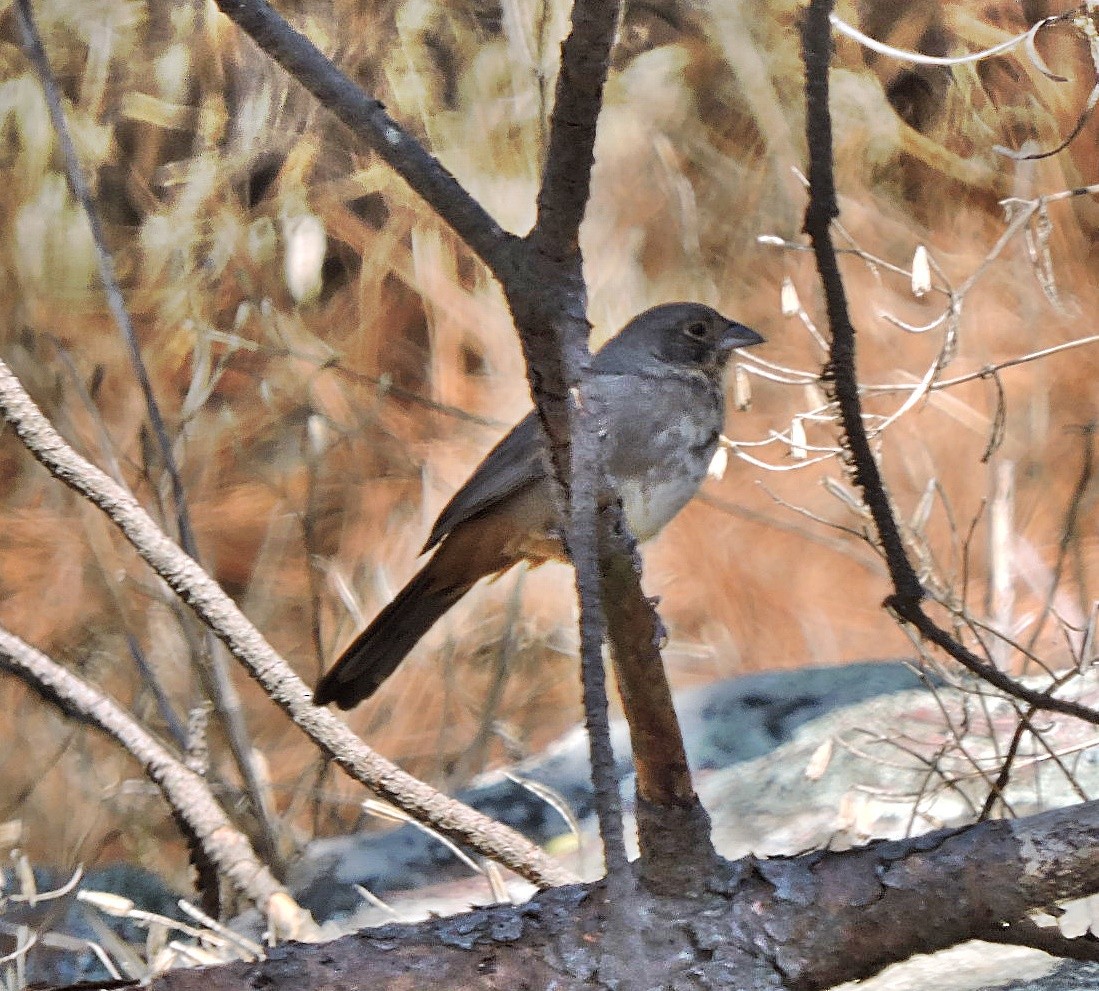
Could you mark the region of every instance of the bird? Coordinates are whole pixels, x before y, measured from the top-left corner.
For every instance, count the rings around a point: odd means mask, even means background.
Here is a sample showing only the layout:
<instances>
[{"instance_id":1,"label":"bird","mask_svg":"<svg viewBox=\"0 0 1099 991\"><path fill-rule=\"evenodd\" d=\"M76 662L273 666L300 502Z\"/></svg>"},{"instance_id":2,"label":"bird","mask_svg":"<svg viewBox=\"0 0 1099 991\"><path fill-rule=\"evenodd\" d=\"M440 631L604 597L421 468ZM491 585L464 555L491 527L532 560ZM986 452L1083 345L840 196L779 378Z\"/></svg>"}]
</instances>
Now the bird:
<instances>
[{"instance_id":1,"label":"bird","mask_svg":"<svg viewBox=\"0 0 1099 991\"><path fill-rule=\"evenodd\" d=\"M637 315L593 355L581 391L601 401L605 418L601 431L607 488L598 495L603 503L618 498L630 530L640 542L655 536L695 494L710 467L724 424L724 373L732 351L765 341L757 332L702 303L678 302L655 306ZM345 650L319 682L311 700L318 706L334 703L345 711L372 696L437 620L483 577L498 577L522 560L537 565L551 559L567 561L547 439L533 409L490 451L440 513L421 553L434 552L423 567Z\"/></svg>"}]
</instances>

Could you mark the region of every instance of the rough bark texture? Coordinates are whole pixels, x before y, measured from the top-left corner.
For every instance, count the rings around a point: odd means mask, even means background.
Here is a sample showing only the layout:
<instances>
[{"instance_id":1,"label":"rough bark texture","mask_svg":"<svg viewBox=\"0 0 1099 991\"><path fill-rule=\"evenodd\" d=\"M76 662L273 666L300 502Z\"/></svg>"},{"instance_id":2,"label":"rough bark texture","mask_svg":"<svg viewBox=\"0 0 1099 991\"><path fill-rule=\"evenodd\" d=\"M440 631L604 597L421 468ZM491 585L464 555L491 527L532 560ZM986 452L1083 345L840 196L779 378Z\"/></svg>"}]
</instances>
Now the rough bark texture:
<instances>
[{"instance_id":1,"label":"rough bark texture","mask_svg":"<svg viewBox=\"0 0 1099 991\"><path fill-rule=\"evenodd\" d=\"M682 736L660 652L666 634L652 603L642 592L640 563L633 541L619 531L602 556L603 590L612 660L623 700L623 709L630 726L639 797L649 802L670 808L688 807L695 803L695 794Z\"/></svg>"},{"instance_id":2,"label":"rough bark texture","mask_svg":"<svg viewBox=\"0 0 1099 991\"><path fill-rule=\"evenodd\" d=\"M385 926L321 945L290 944L276 949L263 963L173 972L151 981L161 991L250 987L272 989L379 987L392 988L654 988L823 989L846 980L872 975L891 962L999 932L1031 908L1092 890L1099 884L1099 856L1094 853L1099 825L1099 803L1089 803L1015 822L1000 821L957 830L941 830L906 842L881 842L841 853L816 852L795 857L717 863L689 895L657 895L641 887L627 905L614 905L616 920L631 923L628 941L607 936L603 887L574 886L543 892L523 907L499 906L416 926Z\"/></svg>"}]
</instances>

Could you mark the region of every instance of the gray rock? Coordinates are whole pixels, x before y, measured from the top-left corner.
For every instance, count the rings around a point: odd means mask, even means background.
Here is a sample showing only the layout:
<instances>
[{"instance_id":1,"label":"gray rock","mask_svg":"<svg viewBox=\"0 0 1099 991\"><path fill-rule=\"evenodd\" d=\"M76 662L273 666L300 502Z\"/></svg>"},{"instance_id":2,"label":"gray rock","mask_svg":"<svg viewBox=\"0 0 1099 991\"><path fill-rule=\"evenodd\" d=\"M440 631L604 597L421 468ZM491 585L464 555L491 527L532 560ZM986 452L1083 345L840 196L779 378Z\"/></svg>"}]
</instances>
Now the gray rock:
<instances>
[{"instance_id":1,"label":"gray rock","mask_svg":"<svg viewBox=\"0 0 1099 991\"><path fill-rule=\"evenodd\" d=\"M797 728L827 713L880 695L917 687L921 680L900 660L754 674L678 693L675 700L692 766L702 772L761 757L792 738ZM314 841L294 868L288 883L298 900L321 921L354 911L363 904L356 883L377 894L428 886L469 872L444 845L410 825L383 833L371 832ZM518 830L542 844L568 831L564 820L553 807L501 773L486 775L456 796L464 802ZM581 728L567 734L540 755L509 770L516 775L549 787L559 795L580 820L592 814L587 735ZM630 807L634 793L626 724L619 720L612 729L624 804Z\"/></svg>"}]
</instances>

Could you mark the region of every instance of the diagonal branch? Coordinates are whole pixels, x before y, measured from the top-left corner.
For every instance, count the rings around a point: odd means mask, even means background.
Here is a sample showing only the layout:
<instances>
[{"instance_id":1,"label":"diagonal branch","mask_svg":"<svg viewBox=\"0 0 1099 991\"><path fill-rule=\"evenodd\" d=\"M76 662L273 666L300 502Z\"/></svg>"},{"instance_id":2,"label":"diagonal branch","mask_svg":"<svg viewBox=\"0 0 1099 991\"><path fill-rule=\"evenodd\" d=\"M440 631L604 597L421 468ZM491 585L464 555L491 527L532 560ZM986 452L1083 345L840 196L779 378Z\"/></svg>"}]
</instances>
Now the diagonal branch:
<instances>
[{"instance_id":1,"label":"diagonal branch","mask_svg":"<svg viewBox=\"0 0 1099 991\"><path fill-rule=\"evenodd\" d=\"M636 812L641 874L651 890L686 891L704 883L717 857L713 846L711 819L695 793L682 734L659 648L666 634L653 602L644 595L640 584L641 566L634 539L616 523L608 525L604 519L604 532L612 531L611 545L602 547L602 597L605 604L610 652L630 734L636 773Z\"/></svg>"},{"instance_id":2,"label":"diagonal branch","mask_svg":"<svg viewBox=\"0 0 1099 991\"><path fill-rule=\"evenodd\" d=\"M72 449L46 419L5 364L0 361L0 414L13 428L33 456L55 476L104 511L140 555L219 638L272 698L324 753L328 753L347 774L446 835L507 866L538 885L567 883L571 874L521 835L429 787L370 749L337 717L312 705L307 687L217 584L161 530L130 493Z\"/></svg>"},{"instance_id":3,"label":"diagonal branch","mask_svg":"<svg viewBox=\"0 0 1099 991\"><path fill-rule=\"evenodd\" d=\"M0 670L10 671L62 711L110 735L141 763L147 775L160 789L167 803L199 840L206 854L240 894L273 920L282 920L283 934L300 939L316 935L316 927L308 913L302 910L256 855L247 838L234 827L215 798L207 782L170 753L160 741L112 699L8 631L0 627Z\"/></svg>"},{"instance_id":4,"label":"diagonal branch","mask_svg":"<svg viewBox=\"0 0 1099 991\"><path fill-rule=\"evenodd\" d=\"M510 268L510 252L518 239L504 230L439 161L387 114L382 103L362 90L264 0L217 0L219 8L251 37L259 47L304 86L402 177L484 262L497 277Z\"/></svg>"}]
</instances>

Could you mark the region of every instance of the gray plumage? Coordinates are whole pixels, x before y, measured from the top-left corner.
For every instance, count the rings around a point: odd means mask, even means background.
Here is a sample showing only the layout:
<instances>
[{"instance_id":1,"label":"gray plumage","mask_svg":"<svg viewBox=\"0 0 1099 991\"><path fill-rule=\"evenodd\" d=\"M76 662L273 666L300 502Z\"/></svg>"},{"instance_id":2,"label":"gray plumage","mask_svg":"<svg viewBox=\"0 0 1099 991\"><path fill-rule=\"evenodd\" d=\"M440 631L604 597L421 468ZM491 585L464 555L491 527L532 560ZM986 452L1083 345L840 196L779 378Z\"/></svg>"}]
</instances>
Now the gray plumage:
<instances>
[{"instance_id":1,"label":"gray plumage","mask_svg":"<svg viewBox=\"0 0 1099 991\"><path fill-rule=\"evenodd\" d=\"M724 421L723 375L731 350L763 342L759 334L699 303L674 303L652 308L634 318L594 356L583 394L600 399L606 415L604 456L609 490L603 498L620 497L628 524L640 541L654 536L695 494L712 460ZM373 694L427 630L482 576L499 574L524 558L535 564L565 555L557 535L562 530L550 481L548 449L537 415L532 411L493 448L439 515L423 550L435 552L424 567L347 649L317 687L313 702L349 708Z\"/></svg>"}]
</instances>

